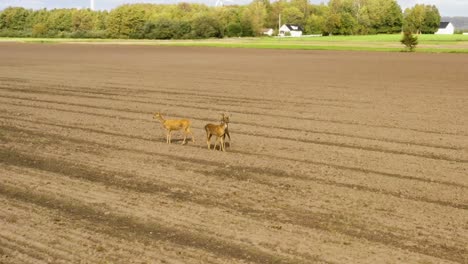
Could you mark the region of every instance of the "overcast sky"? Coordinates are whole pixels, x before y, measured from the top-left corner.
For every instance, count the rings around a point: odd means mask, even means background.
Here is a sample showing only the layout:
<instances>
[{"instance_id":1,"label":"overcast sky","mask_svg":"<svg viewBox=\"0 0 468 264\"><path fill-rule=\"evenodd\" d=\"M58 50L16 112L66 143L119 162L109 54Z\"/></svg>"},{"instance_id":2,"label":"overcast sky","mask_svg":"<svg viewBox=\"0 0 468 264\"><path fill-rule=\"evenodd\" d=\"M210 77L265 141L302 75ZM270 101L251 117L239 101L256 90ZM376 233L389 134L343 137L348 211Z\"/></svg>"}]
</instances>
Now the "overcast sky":
<instances>
[{"instance_id":1,"label":"overcast sky","mask_svg":"<svg viewBox=\"0 0 468 264\"><path fill-rule=\"evenodd\" d=\"M21 6L27 8L39 9L40 8L49 8L47 9L58 8L89 7L90 0L0 0L0 9L10 6ZM398 0L399 3L403 10L408 7L414 6L414 5L419 3L435 5L438 7L442 16L468 16L468 0ZM143 2L154 3L165 3L188 2L195 2L204 3L212 6L217 0L95 0L95 5L96 9L111 9L119 5L126 3L139 3ZM230 0L229 3L235 3L244 4L250 2L250 0ZM326 0L309 0L313 3L329 2Z\"/></svg>"}]
</instances>

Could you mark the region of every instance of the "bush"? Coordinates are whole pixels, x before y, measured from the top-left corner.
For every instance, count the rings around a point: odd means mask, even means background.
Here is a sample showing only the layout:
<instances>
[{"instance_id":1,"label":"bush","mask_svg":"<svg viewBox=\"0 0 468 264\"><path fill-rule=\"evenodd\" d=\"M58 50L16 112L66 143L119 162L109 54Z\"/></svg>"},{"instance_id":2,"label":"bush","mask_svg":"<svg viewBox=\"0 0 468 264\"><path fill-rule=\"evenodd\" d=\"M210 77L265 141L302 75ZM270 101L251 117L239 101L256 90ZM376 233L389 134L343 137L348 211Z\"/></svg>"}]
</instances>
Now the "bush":
<instances>
[{"instance_id":1,"label":"bush","mask_svg":"<svg viewBox=\"0 0 468 264\"><path fill-rule=\"evenodd\" d=\"M226 31L226 35L229 37L237 37L241 36L242 32L242 28L240 24L238 23L231 23L227 26Z\"/></svg>"},{"instance_id":2,"label":"bush","mask_svg":"<svg viewBox=\"0 0 468 264\"><path fill-rule=\"evenodd\" d=\"M108 38L108 33L104 30L91 30L89 31L78 31L71 33L70 33L67 35L71 38L88 38L103 39Z\"/></svg>"},{"instance_id":3,"label":"bush","mask_svg":"<svg viewBox=\"0 0 468 264\"><path fill-rule=\"evenodd\" d=\"M195 18L192 22L192 27L191 36L194 38L222 38L223 36L222 32L221 31L221 26L218 21L214 18L207 15L203 15Z\"/></svg>"},{"instance_id":4,"label":"bush","mask_svg":"<svg viewBox=\"0 0 468 264\"><path fill-rule=\"evenodd\" d=\"M413 52L416 47L418 44L418 39L415 35L414 37L411 32L407 31L405 31L402 39L400 42L404 45L406 46L407 51Z\"/></svg>"},{"instance_id":5,"label":"bush","mask_svg":"<svg viewBox=\"0 0 468 264\"><path fill-rule=\"evenodd\" d=\"M34 25L32 29L32 36L35 37L43 37L47 35L48 34L48 30L47 26L43 23L38 23Z\"/></svg>"},{"instance_id":6,"label":"bush","mask_svg":"<svg viewBox=\"0 0 468 264\"><path fill-rule=\"evenodd\" d=\"M143 32L144 30L144 36L145 38L154 39L172 39L174 34L173 26L174 22L173 21L168 19L163 18L153 22L147 22L144 27Z\"/></svg>"},{"instance_id":7,"label":"bush","mask_svg":"<svg viewBox=\"0 0 468 264\"><path fill-rule=\"evenodd\" d=\"M191 24L187 21L174 21L172 26L173 34L173 38L176 39L186 39L190 37L190 33L192 29L191 26Z\"/></svg>"},{"instance_id":8,"label":"bush","mask_svg":"<svg viewBox=\"0 0 468 264\"><path fill-rule=\"evenodd\" d=\"M4 29L0 30L0 37L31 37L31 33L27 31L20 31L7 29Z\"/></svg>"}]
</instances>

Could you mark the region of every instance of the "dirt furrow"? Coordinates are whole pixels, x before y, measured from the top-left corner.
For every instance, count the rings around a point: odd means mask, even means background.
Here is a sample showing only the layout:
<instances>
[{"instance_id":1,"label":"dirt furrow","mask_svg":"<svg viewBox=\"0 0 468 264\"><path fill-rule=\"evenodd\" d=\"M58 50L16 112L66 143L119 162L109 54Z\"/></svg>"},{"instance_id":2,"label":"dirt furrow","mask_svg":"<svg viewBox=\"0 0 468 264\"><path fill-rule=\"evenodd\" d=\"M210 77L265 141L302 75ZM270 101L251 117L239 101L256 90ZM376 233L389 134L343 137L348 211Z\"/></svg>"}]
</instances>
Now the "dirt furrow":
<instances>
[{"instance_id":1,"label":"dirt furrow","mask_svg":"<svg viewBox=\"0 0 468 264\"><path fill-rule=\"evenodd\" d=\"M270 104L260 101L255 101L237 100L234 98L227 98L215 96L188 94L186 98L180 98L180 92L155 90L151 92L161 96L161 94L170 96L162 99L160 96L156 97L151 97L146 95L126 94L117 93L112 90L104 89L106 91L96 93L99 89L88 91L89 87L85 89L53 88L57 85L52 85L48 84L46 89L42 84L35 84L35 86L28 84L21 88L17 83L9 84L2 81L0 90L31 94L35 93L40 94L72 96L87 98L112 100L124 102L144 103L164 102L172 102L171 105L177 106L176 102L184 101L188 102L192 105L207 104L222 104L227 109L232 109L240 107L246 107L268 111L277 110L277 108L269 106ZM359 107L344 105L339 105L327 103L307 102L283 102L283 104L290 104L289 108L293 111L300 107L309 106L332 107L348 109L356 109ZM301 109L301 114L311 114L314 112L306 112Z\"/></svg>"},{"instance_id":2,"label":"dirt furrow","mask_svg":"<svg viewBox=\"0 0 468 264\"><path fill-rule=\"evenodd\" d=\"M286 157L287 156L282 157L275 155L264 153L255 153L237 150L230 150L230 152L248 156L278 159L287 160L292 162L301 163L305 165L312 165L330 167L335 169L368 174L373 174L400 179L421 181L422 182L439 184L464 188L468 188L466 185L454 182L437 180L432 178L420 177L413 175L407 175L399 173L392 173L371 169L364 168L325 162L310 160L312 159L302 159ZM114 132L105 131L98 129L94 129L69 125L60 125L55 123L36 121L32 121L22 118L16 118L1 116L0 118L14 121L18 121L63 128L68 129L84 131L106 135L126 138L133 140L141 140L149 142L155 141L149 137L132 135ZM198 149L201 147L195 146L192 147ZM204 163L201 159L200 162Z\"/></svg>"},{"instance_id":3,"label":"dirt furrow","mask_svg":"<svg viewBox=\"0 0 468 264\"><path fill-rule=\"evenodd\" d=\"M197 169L198 172L212 176L225 175L229 177L233 177L239 180L247 180L245 179L255 180L254 175L259 174L282 179L291 178L301 179L307 181L312 181L331 186L348 188L351 190L356 190L373 193L393 196L400 199L408 199L416 201L420 201L458 208L465 208L467 204L461 203L456 204L449 200L442 201L422 196L420 197L413 195L415 194L390 191L379 188L373 188L368 186L364 186L356 184L339 182L330 180L292 173L288 173L282 170L278 170L259 167L239 166L230 166L229 168L219 169L221 167L225 167L222 164L215 162L208 163L198 159L185 159L178 156L171 156L162 155L149 151L135 151L134 149L122 148L117 148L119 149L153 156L157 155L181 162L187 162L191 164L200 164L206 166L213 166L218 167L219 168L213 171L201 170ZM268 184L268 182L261 180L262 184ZM19 160L28 160L27 158L23 157ZM242 173L238 174L234 172L241 171ZM51 161L50 163L56 163L56 161ZM97 143L88 143L94 145ZM141 184L146 186L146 183Z\"/></svg>"},{"instance_id":4,"label":"dirt furrow","mask_svg":"<svg viewBox=\"0 0 468 264\"><path fill-rule=\"evenodd\" d=\"M33 105L27 105L22 103L6 102L2 102L5 104L15 106L36 108L53 110L71 113L75 113L88 115L92 115L101 117L114 118L133 121L138 120L143 123L154 123L154 121L147 118L133 117L121 116L123 112L128 113L128 110L125 110L117 108L109 109L111 108L102 108L102 110L111 110L119 113L119 115L113 114L107 114L97 113L94 111L84 111L88 108L99 109L99 108L86 105L80 105L58 102L43 101L35 99L10 97L9 99L16 99L21 101L33 103ZM318 134L342 137L351 139L366 140L389 143L400 144L408 146L413 146L437 149L446 150L454 150L458 151L463 149L458 146L453 146L430 143L423 143L394 139L363 136L340 132L333 132L322 130L296 128L292 127L272 126L269 125L265 127L271 130L276 129L280 130L298 132L296 133ZM252 127L258 127L258 123L242 121L235 121L235 123ZM47 103L53 105L62 105L68 108L62 108L50 106L49 105L45 106L37 105L37 103ZM69 106L83 107L83 110L70 110ZM192 117L193 120L208 122L213 121L208 119L194 118ZM251 135L254 133L249 133L238 131L236 133L247 135ZM152 114L149 112L139 111L138 114ZM183 118L187 116L170 115L176 118ZM261 137L265 137L276 138L265 134ZM299 140L301 139L292 138L293 137L287 139Z\"/></svg>"},{"instance_id":5,"label":"dirt furrow","mask_svg":"<svg viewBox=\"0 0 468 264\"><path fill-rule=\"evenodd\" d=\"M277 256L272 255L243 246L238 245L203 235L192 233L188 231L183 232L180 230L168 228L155 223L142 223L136 219L132 219L131 217L112 214L108 214L90 206L76 202L63 200L43 194L35 194L10 186L6 186L0 183L0 193L4 196L21 201L35 204L35 205L50 209L57 210L72 218L80 219L80 221L86 221L95 226L102 232L114 236L118 236L124 239L130 239L135 238L145 240L169 241L183 246L199 248L223 256L231 257L238 260L245 260L246 262L265 263L307 263L296 259L287 259Z\"/></svg>"},{"instance_id":6,"label":"dirt furrow","mask_svg":"<svg viewBox=\"0 0 468 264\"><path fill-rule=\"evenodd\" d=\"M449 260L458 259L465 254L458 248L454 248L435 244L430 246L431 252L427 251L420 247L413 245L414 243L408 243L408 237L400 237L392 233L386 233L381 230L380 231L365 228L359 224L350 230L349 222L356 224L358 223L340 215L326 214L320 214L316 213L312 214L291 211L291 209L282 208L284 212L289 211L288 215L291 215L286 219L276 218L274 210L266 215L261 211L257 211L247 208L234 208L234 209L240 210L254 218L262 215L274 220L280 221L282 223L290 223L300 225L311 228L323 230L331 232L339 232L354 237L364 238L368 240L380 243L384 242L385 244L395 246L395 247L436 257L440 257L441 252L450 252L442 257ZM31 168L35 168L44 169L56 173L65 173L58 168L51 170L52 165L58 163L51 160L44 165L37 157ZM91 169L88 173L79 172L77 173L73 172L73 176L94 174L97 177L93 180L110 178L102 175L102 169L99 174L95 169ZM67 164L62 160L62 170L66 170L65 175L70 175L70 171L76 171L70 168L75 165ZM122 186L129 184L120 182L114 180L109 181L111 185ZM138 188L130 187L135 191L145 191L141 186L150 185L147 183L142 183ZM192 198L185 197L190 200L196 200L197 194L193 194ZM21 156L21 160L27 160L32 157ZM109 176L117 173L115 172L108 172ZM425 247L431 242L425 241ZM24 165L31 167L26 164L14 164L17 165ZM202 205L208 201L201 201ZM151 193L151 190L147 189L146 190ZM135 178L134 182L138 182ZM340 227L344 225L346 228ZM437 255L432 253L437 252ZM220 173L215 174L220 175Z\"/></svg>"},{"instance_id":7,"label":"dirt furrow","mask_svg":"<svg viewBox=\"0 0 468 264\"><path fill-rule=\"evenodd\" d=\"M277 114L273 114L263 111L254 111L232 110L229 112L235 114L240 114L271 117L276 119L283 118L292 120L320 122L345 125L351 125L374 128L383 128L407 131L412 131L430 134L459 136L468 137L468 133L458 132L456 133L445 131L426 130L418 128L414 128L397 126L381 124L381 125L370 124L352 120L339 120L330 118L310 117L294 115ZM191 108L193 109L213 111L218 112L222 112L227 111L225 107L192 105L186 104L175 104L173 103L169 104L162 100L162 105L169 105L173 107ZM154 102L142 102L139 100L135 100L140 104L154 104ZM123 102L136 101L134 100L126 100L122 99L117 101ZM128 109L126 110L130 112L137 112L139 111ZM16 98L13 96L3 95L3 97ZM41 94L38 90L30 93ZM96 107L96 106L87 104L86 107ZM106 98L105 100L118 100L116 99ZM46 93L50 95L52 93L42 92L42 95ZM68 103L71 105L80 105L78 104ZM86 96L88 99L94 96ZM94 99L104 99L99 97ZM50 103L54 103L54 101L49 101ZM42 100L46 103L48 101ZM13 92L19 91L18 89Z\"/></svg>"},{"instance_id":8,"label":"dirt furrow","mask_svg":"<svg viewBox=\"0 0 468 264\"><path fill-rule=\"evenodd\" d=\"M0 243L2 251L0 258L0 260L7 259L5 260L11 259L12 261L24 263L47 263L51 256L46 252L40 249L32 247L26 243L22 243L14 240L13 238L7 237L1 233L0 234Z\"/></svg>"},{"instance_id":9,"label":"dirt furrow","mask_svg":"<svg viewBox=\"0 0 468 264\"><path fill-rule=\"evenodd\" d=\"M70 218L59 210L39 207L34 204L4 197L0 194L0 199L6 202L3 204L13 209L19 220L6 230L13 230L19 236L24 236L23 240L27 240L29 245L18 245L19 252L14 249L7 251L8 259L13 259L15 263L25 263L17 259L23 257L17 254L25 249L34 250L29 244L41 244L46 247L45 251L49 256L44 263L72 263L76 262L83 263L96 263L100 262L121 263L164 261L168 262L173 261L184 262L197 260L206 263L218 263L223 260L208 255L201 251L195 251L188 249L177 248L174 244L158 241L154 243L147 241L140 242L123 240L120 236L101 234L99 228L82 221L78 217L74 219ZM68 254L69 258L53 256L54 251L73 251ZM30 263L37 263L41 260L40 256L32 255ZM52 182L46 186L51 186L57 182ZM68 197L64 193L61 197ZM8 236L8 241L13 242ZM15 188L21 186L15 184ZM21 212L18 208L24 208ZM25 174L18 174L19 177ZM24 186L19 187L24 190Z\"/></svg>"},{"instance_id":10,"label":"dirt furrow","mask_svg":"<svg viewBox=\"0 0 468 264\"><path fill-rule=\"evenodd\" d=\"M300 97L301 101L282 100L260 97L256 98L250 97L246 97L232 94L228 95L228 99L223 99L224 93L213 94L212 90L197 89L197 93L189 89L182 89L179 87L166 87L166 89L161 89L161 85L156 88L152 85L140 84L138 88L138 93L151 94L165 94L178 96L179 95L202 98L215 99L223 101L232 101L240 103L256 103L267 104L276 103L297 105L301 105L305 106L311 103L319 101L326 102L334 102L362 104L367 105L371 103L370 101L366 101L347 99L342 99L307 97ZM85 91L89 93L93 93L101 95L134 95L136 90L128 88L132 85L130 81L127 86L122 83L110 82L103 82L105 83L97 88L93 88L77 86L67 86L71 88L64 88L62 84L54 84L57 86L62 86L61 90L81 92ZM0 77L0 82L5 83L11 82L15 84L20 83L26 83L31 84L30 79L5 77ZM36 85L50 85L51 81L60 83L63 79L61 76L52 80L51 78L44 79L39 82L36 78ZM346 105L332 104L324 104L328 106L346 107ZM43 74L36 77L42 78ZM102 92L96 92L96 90L102 90ZM121 91L117 93L114 91Z\"/></svg>"},{"instance_id":11,"label":"dirt furrow","mask_svg":"<svg viewBox=\"0 0 468 264\"><path fill-rule=\"evenodd\" d=\"M308 143L326 146L332 146L342 148L346 148L367 151L392 154L399 155L407 155L416 157L420 157L428 159L438 160L445 161L452 161L462 163L468 163L468 160L461 158L454 158L445 154L431 153L426 152L428 151L421 151L418 153L406 151L396 150L386 148L369 146L360 145L348 143L327 141L321 140L313 140L297 138L293 139L288 137L274 136L267 135L260 132L250 133L244 132L240 134L255 136L260 136L264 138L272 138L286 140L291 140L295 142L300 141L298 142ZM138 113L145 113L149 115L149 112L147 113L143 111L135 111L119 109L119 110L127 112ZM111 109L104 107L85 106L91 108L104 109L111 110ZM75 104L65 103L72 106L83 106ZM33 101L33 99L29 99Z\"/></svg>"}]
</instances>

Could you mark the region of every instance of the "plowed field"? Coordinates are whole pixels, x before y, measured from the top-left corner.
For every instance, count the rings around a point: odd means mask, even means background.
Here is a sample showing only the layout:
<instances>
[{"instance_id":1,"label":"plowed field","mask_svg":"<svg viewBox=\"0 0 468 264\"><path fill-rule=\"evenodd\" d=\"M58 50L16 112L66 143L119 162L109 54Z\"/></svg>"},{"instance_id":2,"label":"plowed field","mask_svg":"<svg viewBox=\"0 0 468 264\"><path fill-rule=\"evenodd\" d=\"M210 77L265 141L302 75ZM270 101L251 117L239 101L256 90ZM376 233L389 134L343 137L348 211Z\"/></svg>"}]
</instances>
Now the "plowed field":
<instances>
[{"instance_id":1,"label":"plowed field","mask_svg":"<svg viewBox=\"0 0 468 264\"><path fill-rule=\"evenodd\" d=\"M305 51L63 44L53 45L1 43L0 53L0 263L468 263L468 59L467 55ZM226 152L207 150L203 125L218 122L221 111L232 114L229 128L232 139ZM192 120L196 143L181 144L182 135L175 132L172 145L165 144L165 131L152 115L161 109L168 118L188 118Z\"/></svg>"}]
</instances>

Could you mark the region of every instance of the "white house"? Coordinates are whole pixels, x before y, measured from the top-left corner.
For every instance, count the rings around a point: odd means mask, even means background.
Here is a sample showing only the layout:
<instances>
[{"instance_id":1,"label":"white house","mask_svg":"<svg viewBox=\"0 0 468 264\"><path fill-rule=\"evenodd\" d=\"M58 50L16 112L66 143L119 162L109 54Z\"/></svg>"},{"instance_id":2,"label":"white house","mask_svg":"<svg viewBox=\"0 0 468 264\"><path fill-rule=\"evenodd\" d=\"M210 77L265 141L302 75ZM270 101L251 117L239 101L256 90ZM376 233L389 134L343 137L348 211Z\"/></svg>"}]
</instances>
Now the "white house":
<instances>
[{"instance_id":1,"label":"white house","mask_svg":"<svg viewBox=\"0 0 468 264\"><path fill-rule=\"evenodd\" d=\"M274 32L275 31L271 28L264 28L261 33L264 35L272 36Z\"/></svg>"},{"instance_id":2,"label":"white house","mask_svg":"<svg viewBox=\"0 0 468 264\"><path fill-rule=\"evenodd\" d=\"M452 23L450 22L441 22L439 26L439 28L437 32L434 33L436 34L454 34L455 29Z\"/></svg>"},{"instance_id":3,"label":"white house","mask_svg":"<svg viewBox=\"0 0 468 264\"><path fill-rule=\"evenodd\" d=\"M302 35L303 30L301 26L292 24L285 24L281 26L279 30L279 36L284 36L289 35L293 37L301 37Z\"/></svg>"}]
</instances>

